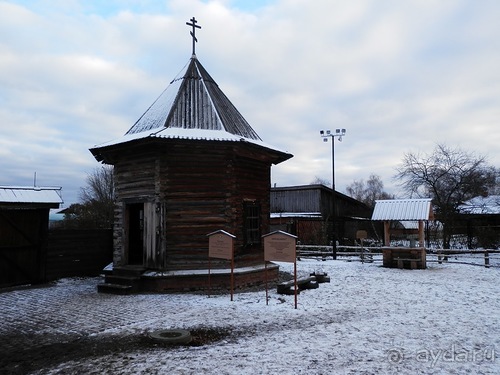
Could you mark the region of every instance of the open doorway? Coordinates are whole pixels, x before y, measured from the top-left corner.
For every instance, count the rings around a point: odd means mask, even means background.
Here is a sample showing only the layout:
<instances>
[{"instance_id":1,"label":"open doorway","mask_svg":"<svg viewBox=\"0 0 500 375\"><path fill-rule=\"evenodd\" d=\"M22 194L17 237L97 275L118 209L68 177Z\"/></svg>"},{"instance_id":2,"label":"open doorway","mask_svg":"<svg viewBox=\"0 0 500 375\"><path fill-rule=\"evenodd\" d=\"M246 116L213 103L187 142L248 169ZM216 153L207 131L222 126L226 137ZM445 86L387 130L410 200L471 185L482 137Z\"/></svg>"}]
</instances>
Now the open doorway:
<instances>
[{"instance_id":1,"label":"open doorway","mask_svg":"<svg viewBox=\"0 0 500 375\"><path fill-rule=\"evenodd\" d=\"M135 265L142 265L144 256L144 203L135 203L133 204L128 204L126 211L127 218L128 248L128 264Z\"/></svg>"}]
</instances>

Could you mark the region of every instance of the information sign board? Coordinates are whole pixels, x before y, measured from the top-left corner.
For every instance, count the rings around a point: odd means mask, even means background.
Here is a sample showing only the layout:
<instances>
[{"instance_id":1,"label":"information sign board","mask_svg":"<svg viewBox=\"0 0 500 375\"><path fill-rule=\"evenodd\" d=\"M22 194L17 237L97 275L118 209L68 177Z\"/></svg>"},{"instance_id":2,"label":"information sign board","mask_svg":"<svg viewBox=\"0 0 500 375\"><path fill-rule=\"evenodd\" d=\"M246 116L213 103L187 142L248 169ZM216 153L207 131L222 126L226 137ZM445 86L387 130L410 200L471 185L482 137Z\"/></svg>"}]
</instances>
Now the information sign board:
<instances>
[{"instance_id":1,"label":"information sign board","mask_svg":"<svg viewBox=\"0 0 500 375\"><path fill-rule=\"evenodd\" d=\"M216 258L225 259L229 260L233 259L233 245L234 237L228 233L223 231L215 232L209 236L209 257Z\"/></svg>"},{"instance_id":2,"label":"information sign board","mask_svg":"<svg viewBox=\"0 0 500 375\"><path fill-rule=\"evenodd\" d=\"M264 237L264 253L265 261L295 262L296 258L296 237L287 233L279 231L276 231Z\"/></svg>"}]
</instances>

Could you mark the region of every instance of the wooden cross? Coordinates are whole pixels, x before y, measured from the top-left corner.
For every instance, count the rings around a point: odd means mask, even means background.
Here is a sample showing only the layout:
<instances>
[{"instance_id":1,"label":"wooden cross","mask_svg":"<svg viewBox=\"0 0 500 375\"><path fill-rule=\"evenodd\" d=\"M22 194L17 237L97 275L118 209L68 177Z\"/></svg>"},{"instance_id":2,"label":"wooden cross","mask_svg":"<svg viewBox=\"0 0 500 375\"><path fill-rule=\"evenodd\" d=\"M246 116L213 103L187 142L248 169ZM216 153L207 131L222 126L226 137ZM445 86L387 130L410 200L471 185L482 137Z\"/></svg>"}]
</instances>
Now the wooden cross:
<instances>
[{"instance_id":1,"label":"wooden cross","mask_svg":"<svg viewBox=\"0 0 500 375\"><path fill-rule=\"evenodd\" d=\"M196 39L195 32L196 28L202 29L201 28L201 26L196 25L197 21L193 16L190 20L191 22L192 23L186 22L186 25L191 26L192 26L192 31L190 31L190 33L192 37L192 55L195 55L195 44L197 41L197 37Z\"/></svg>"}]
</instances>

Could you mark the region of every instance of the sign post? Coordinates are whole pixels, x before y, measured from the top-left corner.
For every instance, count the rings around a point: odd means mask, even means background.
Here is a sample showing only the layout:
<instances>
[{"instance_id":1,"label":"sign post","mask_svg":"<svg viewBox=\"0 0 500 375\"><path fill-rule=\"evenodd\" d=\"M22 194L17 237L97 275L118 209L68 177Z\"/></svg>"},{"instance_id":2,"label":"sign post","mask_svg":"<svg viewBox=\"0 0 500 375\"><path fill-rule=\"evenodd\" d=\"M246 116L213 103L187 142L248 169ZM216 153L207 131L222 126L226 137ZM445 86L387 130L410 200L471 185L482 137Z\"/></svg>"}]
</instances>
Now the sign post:
<instances>
[{"instance_id":1,"label":"sign post","mask_svg":"<svg viewBox=\"0 0 500 375\"><path fill-rule=\"evenodd\" d=\"M223 230L218 230L207 235L209 238L209 271L208 275L209 283L209 296L211 291L211 265L210 258L226 259L231 261L230 291L231 295L231 301L233 301L234 287L234 242L235 236Z\"/></svg>"},{"instance_id":2,"label":"sign post","mask_svg":"<svg viewBox=\"0 0 500 375\"><path fill-rule=\"evenodd\" d=\"M291 234L281 231L276 231L263 236L264 240L264 258L265 262L269 261L292 262L294 263L294 286L295 308L297 310L297 280L296 257L296 245L297 237ZM267 273L267 262L266 265L266 304L268 304Z\"/></svg>"}]
</instances>

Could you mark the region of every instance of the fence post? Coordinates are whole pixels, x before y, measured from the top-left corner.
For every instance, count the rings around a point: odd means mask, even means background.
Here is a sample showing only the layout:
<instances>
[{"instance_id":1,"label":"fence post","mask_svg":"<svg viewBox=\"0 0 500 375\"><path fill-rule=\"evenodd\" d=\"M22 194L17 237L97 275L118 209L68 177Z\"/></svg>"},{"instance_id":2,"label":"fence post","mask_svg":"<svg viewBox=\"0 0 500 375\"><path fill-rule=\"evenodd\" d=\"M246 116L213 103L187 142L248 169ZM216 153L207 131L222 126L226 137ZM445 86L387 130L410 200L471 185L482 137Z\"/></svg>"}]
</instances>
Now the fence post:
<instances>
[{"instance_id":1,"label":"fence post","mask_svg":"<svg viewBox=\"0 0 500 375\"><path fill-rule=\"evenodd\" d=\"M442 264L441 250L439 250L438 253L438 263L441 264Z\"/></svg>"},{"instance_id":2,"label":"fence post","mask_svg":"<svg viewBox=\"0 0 500 375\"><path fill-rule=\"evenodd\" d=\"M484 252L485 262L485 267L488 268L490 267L489 256L489 252L487 251Z\"/></svg>"}]
</instances>

